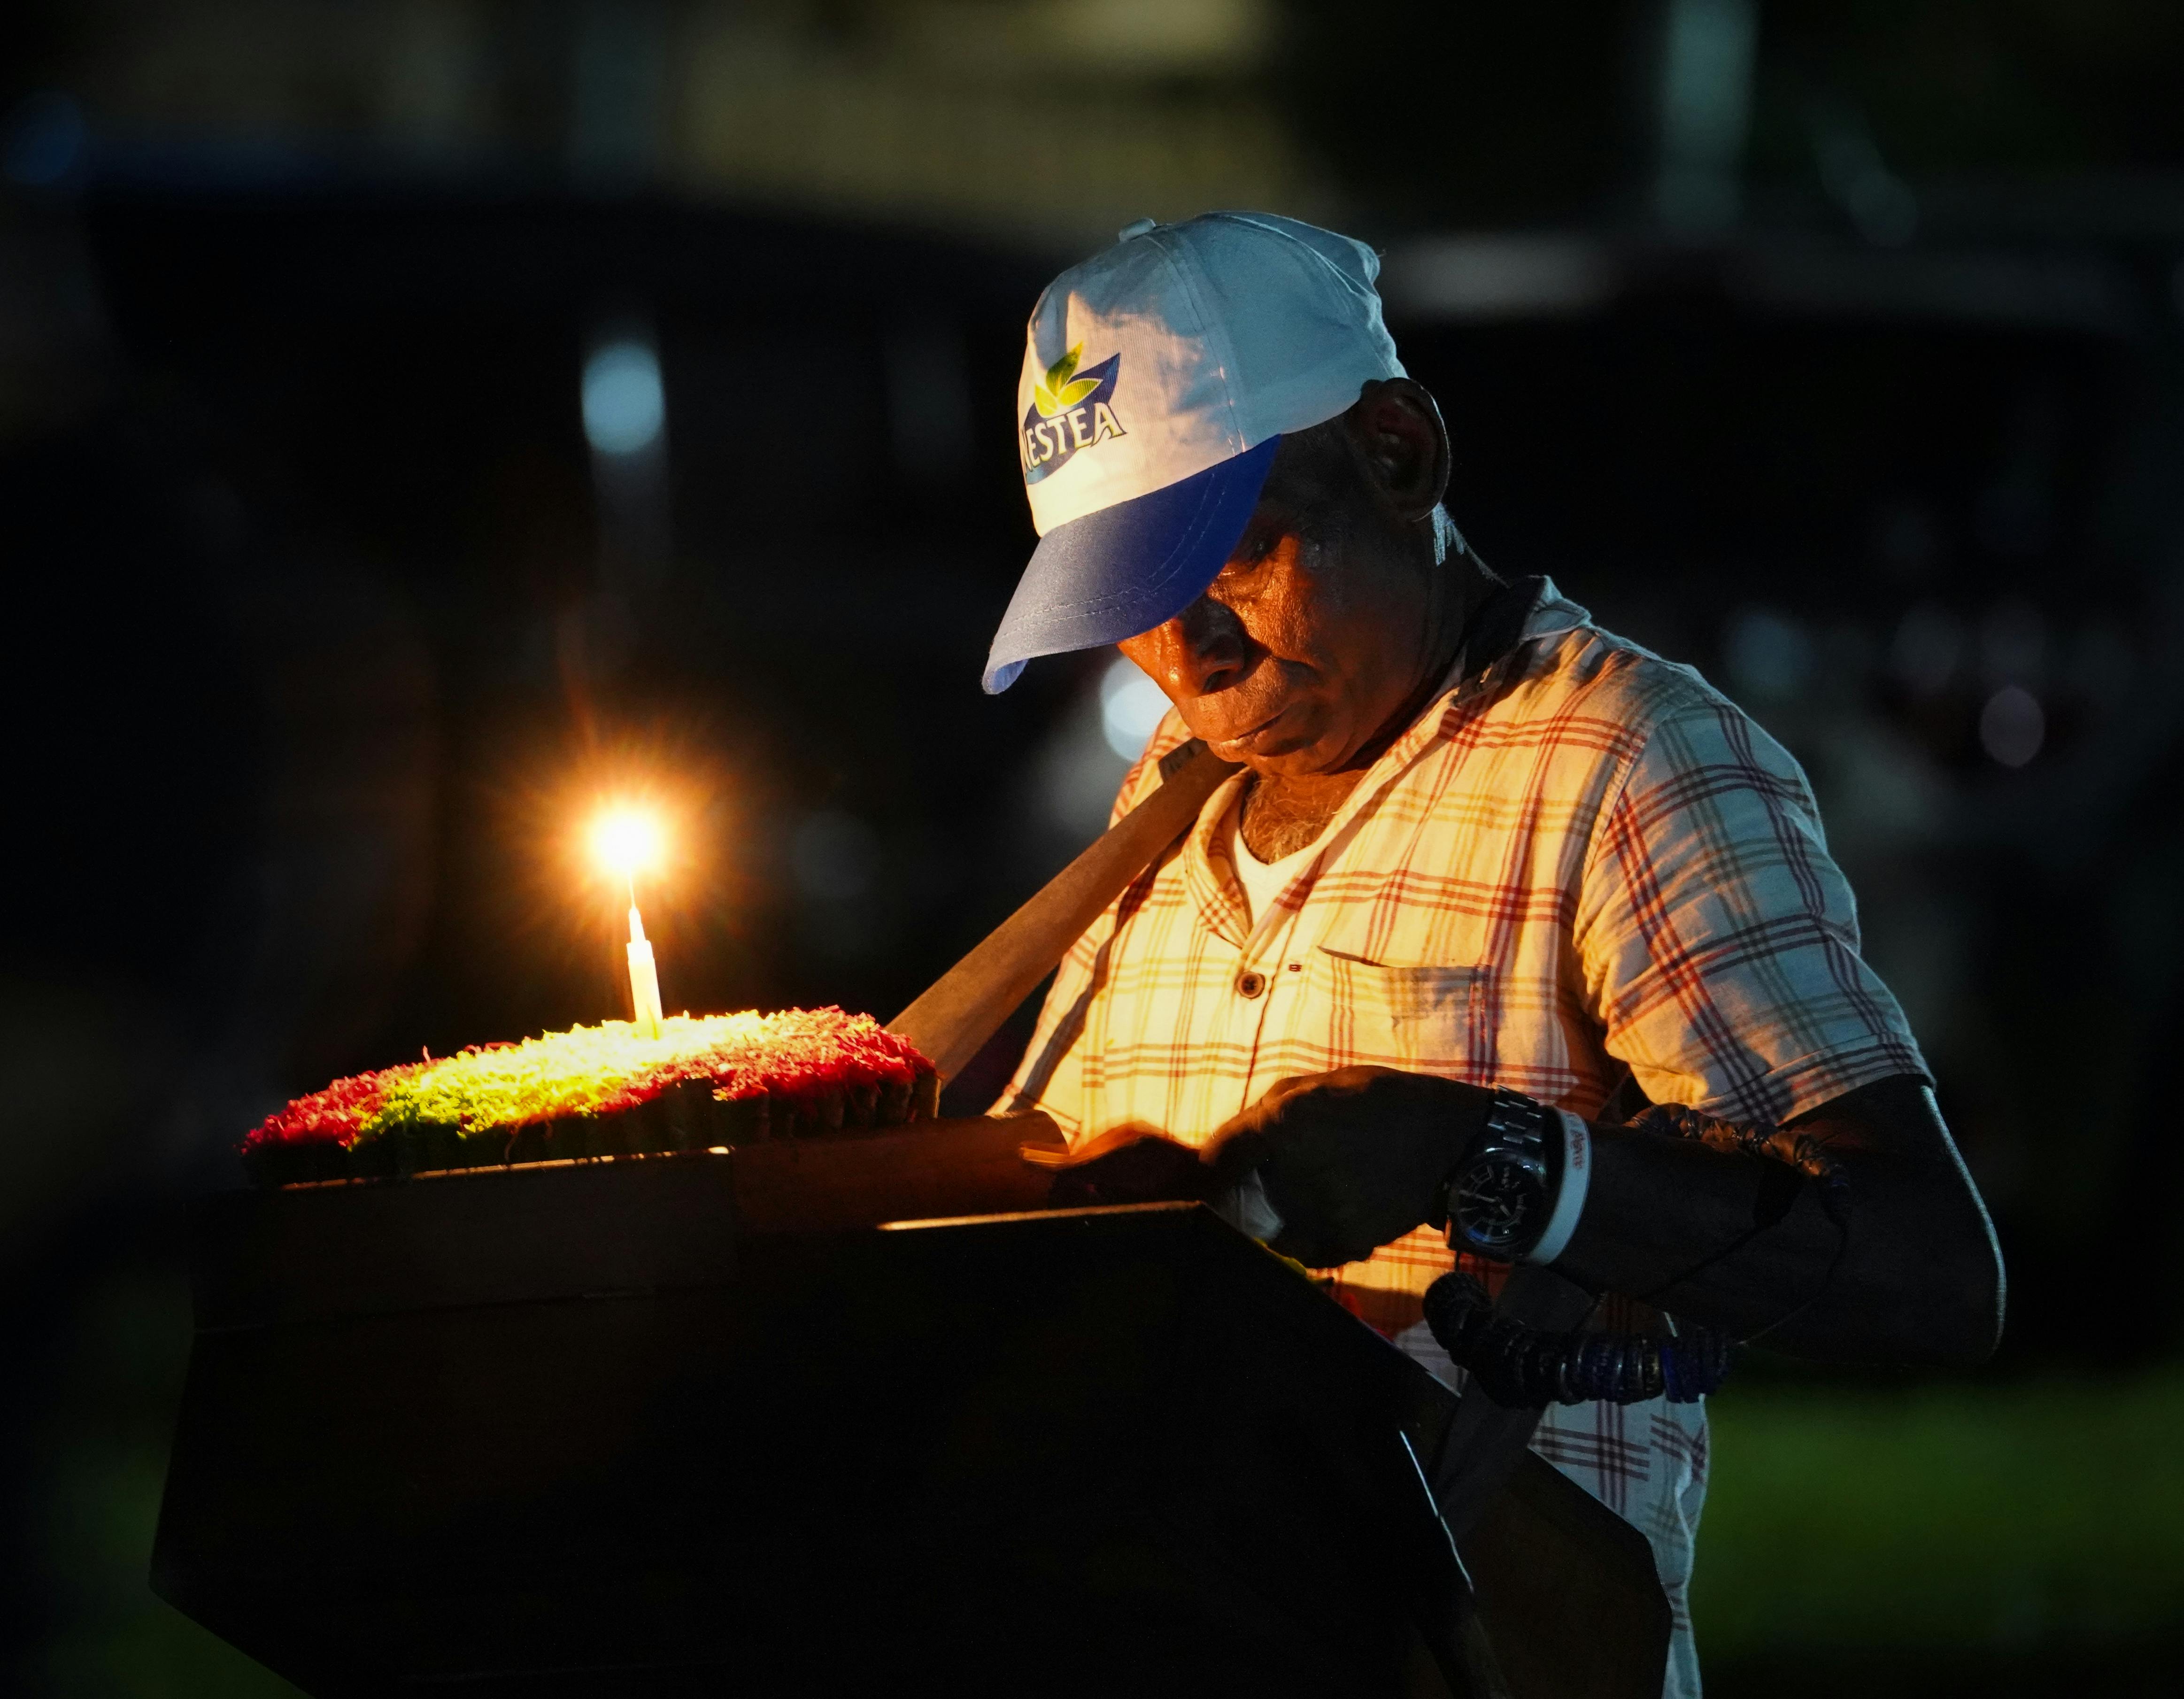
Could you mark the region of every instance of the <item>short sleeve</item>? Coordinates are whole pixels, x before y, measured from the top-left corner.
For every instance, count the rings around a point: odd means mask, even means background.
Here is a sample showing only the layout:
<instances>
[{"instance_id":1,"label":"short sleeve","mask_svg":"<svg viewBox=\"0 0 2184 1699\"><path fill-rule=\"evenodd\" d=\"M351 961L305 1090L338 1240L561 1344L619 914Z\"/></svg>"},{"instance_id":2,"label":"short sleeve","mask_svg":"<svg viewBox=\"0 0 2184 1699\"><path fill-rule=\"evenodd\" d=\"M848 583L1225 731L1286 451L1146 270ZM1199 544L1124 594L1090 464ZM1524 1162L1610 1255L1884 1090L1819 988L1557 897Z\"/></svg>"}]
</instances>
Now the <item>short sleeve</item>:
<instances>
[{"instance_id":1,"label":"short sleeve","mask_svg":"<svg viewBox=\"0 0 2184 1699\"><path fill-rule=\"evenodd\" d=\"M1587 997L1609 1053L1626 1063L1647 1097L1730 1117L1779 1122L1870 1082L1928 1070L1895 999L1862 958L1854 901L1847 883L1830 856L1808 783L1791 755L1732 705L1709 695L1679 705L1654 724L1604 805L1585 859L1574 935Z\"/></svg>"}]
</instances>

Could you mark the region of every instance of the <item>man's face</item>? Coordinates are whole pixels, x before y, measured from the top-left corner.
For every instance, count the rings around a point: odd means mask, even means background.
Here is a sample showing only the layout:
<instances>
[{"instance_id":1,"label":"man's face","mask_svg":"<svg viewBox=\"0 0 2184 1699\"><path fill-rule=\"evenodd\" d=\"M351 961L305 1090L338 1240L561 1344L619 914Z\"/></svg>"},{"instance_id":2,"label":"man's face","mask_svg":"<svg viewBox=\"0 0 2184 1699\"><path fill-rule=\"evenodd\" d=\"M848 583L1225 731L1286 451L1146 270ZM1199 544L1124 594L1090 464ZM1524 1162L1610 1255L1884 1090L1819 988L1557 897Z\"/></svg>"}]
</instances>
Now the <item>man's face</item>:
<instances>
[{"instance_id":1,"label":"man's face","mask_svg":"<svg viewBox=\"0 0 2184 1699\"><path fill-rule=\"evenodd\" d=\"M1236 549L1205 594L1176 619L1120 644L1122 651L1163 688L1192 731L1223 758L1243 762L1263 774L1291 777L1337 772L1351 763L1418 688L1428 658L1427 577L1396 528L1379 521L1322 443L1315 454L1285 441L1253 516Z\"/></svg>"}]
</instances>

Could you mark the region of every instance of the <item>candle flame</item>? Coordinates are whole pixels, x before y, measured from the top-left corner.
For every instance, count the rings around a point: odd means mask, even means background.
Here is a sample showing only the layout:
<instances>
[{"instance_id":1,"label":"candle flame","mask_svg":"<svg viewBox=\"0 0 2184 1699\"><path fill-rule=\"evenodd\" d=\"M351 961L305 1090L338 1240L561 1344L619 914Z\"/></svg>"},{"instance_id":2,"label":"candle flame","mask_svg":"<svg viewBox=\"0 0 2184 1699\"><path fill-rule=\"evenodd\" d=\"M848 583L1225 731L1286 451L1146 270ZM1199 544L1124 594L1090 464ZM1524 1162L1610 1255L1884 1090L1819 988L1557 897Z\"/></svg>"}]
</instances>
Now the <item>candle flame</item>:
<instances>
[{"instance_id":1,"label":"candle flame","mask_svg":"<svg viewBox=\"0 0 2184 1699\"><path fill-rule=\"evenodd\" d=\"M632 809L614 809L599 816L593 823L590 843L598 862L626 882L632 882L638 874L657 868L663 851L663 835L656 816Z\"/></svg>"}]
</instances>

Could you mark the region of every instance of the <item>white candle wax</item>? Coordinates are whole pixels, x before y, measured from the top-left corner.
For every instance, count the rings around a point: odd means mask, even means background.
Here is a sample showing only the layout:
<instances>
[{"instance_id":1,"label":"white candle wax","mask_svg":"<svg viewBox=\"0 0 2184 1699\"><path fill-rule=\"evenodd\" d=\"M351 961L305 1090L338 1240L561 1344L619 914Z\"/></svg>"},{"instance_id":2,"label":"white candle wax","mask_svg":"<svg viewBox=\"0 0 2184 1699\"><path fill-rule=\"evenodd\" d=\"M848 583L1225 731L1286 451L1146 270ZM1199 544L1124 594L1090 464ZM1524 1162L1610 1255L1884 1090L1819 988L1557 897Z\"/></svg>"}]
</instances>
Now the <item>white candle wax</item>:
<instances>
[{"instance_id":1,"label":"white candle wax","mask_svg":"<svg viewBox=\"0 0 2184 1699\"><path fill-rule=\"evenodd\" d=\"M638 908L633 903L629 909L630 939L627 946L634 1024L641 1034L657 1039L661 1034L662 1012L655 960L651 944L645 937Z\"/></svg>"}]
</instances>

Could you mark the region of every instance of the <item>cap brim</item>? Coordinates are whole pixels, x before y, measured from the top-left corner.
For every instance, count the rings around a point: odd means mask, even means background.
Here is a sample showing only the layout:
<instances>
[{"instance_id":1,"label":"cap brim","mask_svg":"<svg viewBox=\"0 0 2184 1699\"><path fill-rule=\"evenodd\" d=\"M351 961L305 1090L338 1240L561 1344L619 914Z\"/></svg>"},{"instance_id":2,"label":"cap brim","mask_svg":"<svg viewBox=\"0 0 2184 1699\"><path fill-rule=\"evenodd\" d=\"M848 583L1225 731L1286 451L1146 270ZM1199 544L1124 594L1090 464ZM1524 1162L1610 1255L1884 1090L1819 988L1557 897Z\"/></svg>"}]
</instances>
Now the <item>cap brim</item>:
<instances>
[{"instance_id":1,"label":"cap brim","mask_svg":"<svg viewBox=\"0 0 2184 1699\"><path fill-rule=\"evenodd\" d=\"M1112 644L1156 627L1187 609L1210 585L1240 538L1262 491L1280 439L1277 436L1217 465L1158 490L1059 525L1044 537L1028 562L991 646L983 682L988 694L998 694L1013 683L1030 658Z\"/></svg>"}]
</instances>

